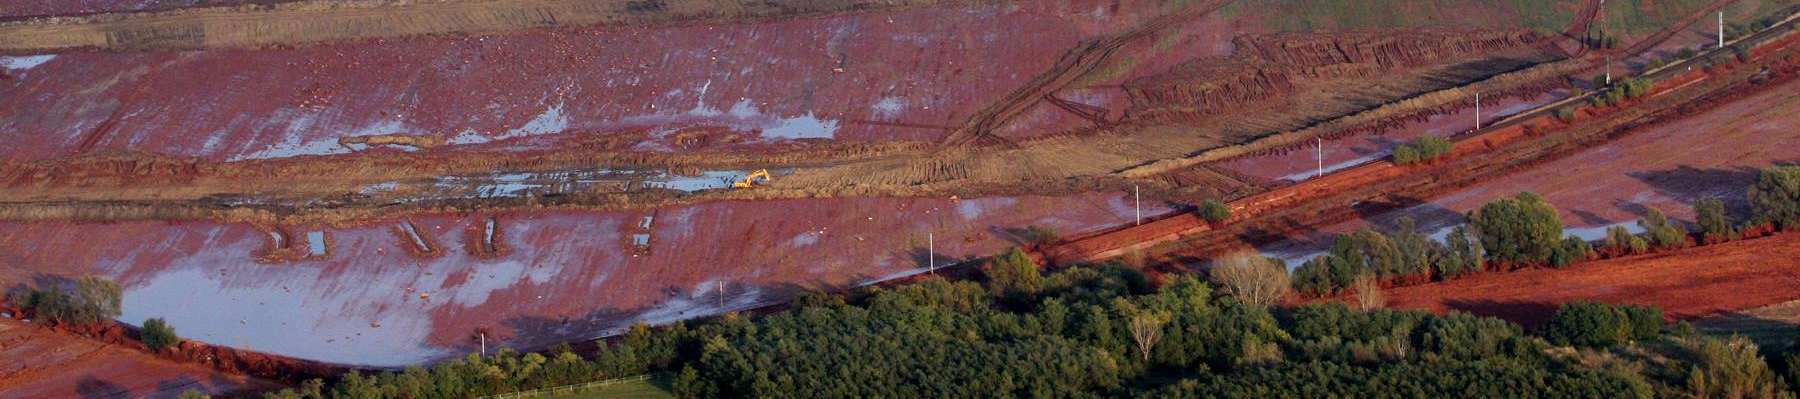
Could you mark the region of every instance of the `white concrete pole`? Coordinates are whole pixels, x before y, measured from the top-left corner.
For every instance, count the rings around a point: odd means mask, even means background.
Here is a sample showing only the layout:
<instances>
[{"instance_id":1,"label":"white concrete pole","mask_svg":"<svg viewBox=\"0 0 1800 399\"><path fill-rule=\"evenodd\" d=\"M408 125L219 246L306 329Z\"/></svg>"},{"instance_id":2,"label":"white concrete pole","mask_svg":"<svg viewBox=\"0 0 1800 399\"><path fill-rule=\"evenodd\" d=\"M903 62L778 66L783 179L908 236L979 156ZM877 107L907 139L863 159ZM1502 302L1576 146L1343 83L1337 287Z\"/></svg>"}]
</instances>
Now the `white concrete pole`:
<instances>
[{"instance_id":1,"label":"white concrete pole","mask_svg":"<svg viewBox=\"0 0 1800 399\"><path fill-rule=\"evenodd\" d=\"M1475 130L1479 130L1481 127L1481 95L1479 92L1475 94Z\"/></svg>"},{"instance_id":2,"label":"white concrete pole","mask_svg":"<svg viewBox=\"0 0 1800 399\"><path fill-rule=\"evenodd\" d=\"M935 274L935 247L934 232L928 232L928 273Z\"/></svg>"},{"instance_id":3,"label":"white concrete pole","mask_svg":"<svg viewBox=\"0 0 1800 399\"><path fill-rule=\"evenodd\" d=\"M1142 220L1141 209L1141 198L1138 185L1134 184L1134 207L1136 216L1135 221L1135 225L1141 225Z\"/></svg>"},{"instance_id":4,"label":"white concrete pole","mask_svg":"<svg viewBox=\"0 0 1800 399\"><path fill-rule=\"evenodd\" d=\"M1718 22L1717 26L1718 38L1717 46L1722 49L1724 45L1723 26L1723 13L1721 10L1718 14Z\"/></svg>"},{"instance_id":5,"label":"white concrete pole","mask_svg":"<svg viewBox=\"0 0 1800 399\"><path fill-rule=\"evenodd\" d=\"M1322 152L1323 150L1322 137L1316 137L1316 156L1318 165L1317 173L1315 177L1323 177L1323 158Z\"/></svg>"}]
</instances>

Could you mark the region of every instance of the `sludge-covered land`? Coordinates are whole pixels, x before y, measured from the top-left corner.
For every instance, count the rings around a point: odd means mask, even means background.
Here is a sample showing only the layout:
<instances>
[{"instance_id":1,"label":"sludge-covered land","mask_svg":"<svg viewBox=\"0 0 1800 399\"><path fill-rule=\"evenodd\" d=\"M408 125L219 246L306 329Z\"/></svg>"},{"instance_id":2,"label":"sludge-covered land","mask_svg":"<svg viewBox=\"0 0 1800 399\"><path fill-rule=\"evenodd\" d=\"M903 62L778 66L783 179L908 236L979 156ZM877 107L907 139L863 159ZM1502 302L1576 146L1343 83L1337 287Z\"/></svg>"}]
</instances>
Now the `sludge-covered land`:
<instances>
[{"instance_id":1,"label":"sludge-covered land","mask_svg":"<svg viewBox=\"0 0 1800 399\"><path fill-rule=\"evenodd\" d=\"M508 393L703 397L1140 396L1780 396L1795 387L1791 301L1800 300L1794 233L1800 200L1794 1L810 1L786 3L672 1L356 1L104 2L54 1L0 6L0 287L5 287L0 394L25 397L216 396L469 397Z\"/></svg>"}]
</instances>

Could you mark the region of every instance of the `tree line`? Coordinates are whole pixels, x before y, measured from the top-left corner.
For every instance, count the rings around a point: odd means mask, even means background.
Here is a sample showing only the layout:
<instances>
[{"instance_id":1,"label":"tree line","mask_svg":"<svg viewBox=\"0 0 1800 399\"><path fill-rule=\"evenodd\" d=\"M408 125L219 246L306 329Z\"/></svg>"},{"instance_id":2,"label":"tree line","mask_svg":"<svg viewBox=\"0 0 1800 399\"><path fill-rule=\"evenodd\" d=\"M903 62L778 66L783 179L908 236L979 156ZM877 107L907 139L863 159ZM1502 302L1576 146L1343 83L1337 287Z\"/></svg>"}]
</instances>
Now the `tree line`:
<instances>
[{"instance_id":1,"label":"tree line","mask_svg":"<svg viewBox=\"0 0 1800 399\"><path fill-rule=\"evenodd\" d=\"M1224 289L1195 275L1151 276L1118 264L1073 267L1042 274L1002 268L1029 261L1011 253L995 257L982 281L949 281L938 277L896 288L865 288L849 295L811 294L799 297L790 310L758 317L735 315L656 328L640 325L592 353L577 354L566 346L543 354L504 350L493 356L473 355L432 366L375 374L351 374L330 383L318 381L267 395L276 398L454 398L480 396L650 373L670 375L669 389L680 397L1153 397L1502 396L1558 397L1716 395L1743 392L1787 395L1787 385L1753 343L1698 335L1683 324L1668 328L1655 308L1582 303L1564 306L1536 333L1504 320L1457 313L1441 316L1419 311L1352 309L1338 302L1284 308L1252 303L1250 292ZM1596 354L1630 350L1691 353L1661 361L1611 357L1612 364L1594 364Z\"/></svg>"},{"instance_id":2,"label":"tree line","mask_svg":"<svg viewBox=\"0 0 1800 399\"><path fill-rule=\"evenodd\" d=\"M1433 240L1417 230L1412 219L1400 218L1397 231L1386 233L1368 229L1336 236L1326 254L1308 261L1293 270L1293 289L1309 296L1327 296L1346 291L1359 278L1369 277L1401 285L1456 278L1473 272L1491 270L1503 271L1536 266L1562 267L1586 260L1641 254L1702 244L1720 243L1779 230L1800 231L1800 166L1778 166L1762 170L1747 192L1751 215L1740 221L1729 215L1722 199L1703 198L1692 204L1696 219L1692 229L1669 218L1660 210L1649 208L1637 223L1644 233L1633 233L1623 226L1610 226L1604 239L1592 243L1577 237L1564 237L1565 227L1553 206L1537 195L1529 192L1493 201L1466 215L1470 223L1454 227L1442 241Z\"/></svg>"}]
</instances>

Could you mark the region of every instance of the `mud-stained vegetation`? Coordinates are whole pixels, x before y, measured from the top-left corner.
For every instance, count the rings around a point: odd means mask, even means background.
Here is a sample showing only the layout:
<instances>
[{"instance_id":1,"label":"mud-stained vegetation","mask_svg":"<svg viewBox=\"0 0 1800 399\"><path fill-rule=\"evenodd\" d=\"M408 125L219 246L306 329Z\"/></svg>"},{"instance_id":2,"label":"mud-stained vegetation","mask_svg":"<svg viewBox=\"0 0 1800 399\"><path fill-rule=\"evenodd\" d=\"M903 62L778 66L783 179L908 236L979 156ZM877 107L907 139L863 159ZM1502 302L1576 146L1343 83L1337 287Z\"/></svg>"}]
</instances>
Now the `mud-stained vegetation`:
<instances>
[{"instance_id":1,"label":"mud-stained vegetation","mask_svg":"<svg viewBox=\"0 0 1800 399\"><path fill-rule=\"evenodd\" d=\"M1708 365L1673 354L1791 346L1794 262L1795 237L1779 193L1799 154L1800 7L1788 0L1488 1L813 0L793 2L684 0L50 1L0 5L0 165L0 353L49 352L0 369L0 396L252 396L287 388L339 398L361 383L404 397L466 370L499 369L508 382L433 391L467 397L552 388L606 396L629 390L688 396L1226 396L1309 372L1327 382L1463 373L1543 383L1531 389L1710 396L1683 376ZM1472 357L1429 339L1325 337L1313 323L1371 317L1408 321L1404 330L1470 322L1521 349ZM856 381L889 381L888 366L941 374L943 364L1007 374L941 386L920 382L847 386L806 374L845 355L873 360L840 368ZM1616 314L1624 335L1583 336L1564 328L1583 312ZM1531 204L1528 235L1492 222L1508 203ZM977 329L912 328L892 313ZM1062 369L1013 368L1012 358ZM410 366L433 367L431 373L382 373ZM1732 332L1750 335L1745 342L1706 337Z\"/></svg>"}]
</instances>

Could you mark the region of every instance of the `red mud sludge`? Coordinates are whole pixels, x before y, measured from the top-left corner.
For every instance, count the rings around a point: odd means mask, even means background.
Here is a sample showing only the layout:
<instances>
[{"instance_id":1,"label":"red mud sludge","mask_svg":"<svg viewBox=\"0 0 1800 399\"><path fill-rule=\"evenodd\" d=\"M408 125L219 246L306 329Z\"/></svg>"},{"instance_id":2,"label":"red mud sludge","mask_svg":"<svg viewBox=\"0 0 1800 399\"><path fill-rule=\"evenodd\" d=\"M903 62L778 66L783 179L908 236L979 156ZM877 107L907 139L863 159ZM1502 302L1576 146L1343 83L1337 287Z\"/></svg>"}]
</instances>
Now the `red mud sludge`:
<instances>
[{"instance_id":1,"label":"red mud sludge","mask_svg":"<svg viewBox=\"0 0 1800 399\"><path fill-rule=\"evenodd\" d=\"M268 233L246 224L132 222L110 224L0 223L0 252L20 254L14 275L95 273L115 278L125 289L123 321L162 317L189 339L305 359L362 365L399 366L464 354L475 349L468 337L477 328L490 328L489 344L531 348L567 341L581 341L619 331L635 322L665 323L781 301L799 289L843 288L922 272L926 233L936 226L936 247L941 260L986 255L1018 239L1006 230L1035 224L1069 234L1132 220L1130 197L1102 194L1062 198L1034 197L968 199L834 199L717 203L656 209L647 253L633 252L626 235L641 228L646 212L568 212L496 214L501 243L511 251L472 255L464 246L487 216L411 217L412 225L438 249L435 257L421 258L408 253L416 243L395 234L395 221L347 229L330 229L330 254L267 265L252 257L270 241ZM89 248L74 255L48 249L69 247ZM305 248L307 242L290 238L290 246Z\"/></svg>"},{"instance_id":2,"label":"red mud sludge","mask_svg":"<svg viewBox=\"0 0 1800 399\"><path fill-rule=\"evenodd\" d=\"M229 160L346 153L365 146L338 143L345 136L422 135L453 144L474 144L506 139L648 130L653 138L691 127L725 127L754 141L825 139L851 141L934 140L968 114L1044 68L1083 34L1064 17L1007 7L925 9L878 15L847 15L745 24L611 31L532 31L483 37L394 40L289 49L65 54L0 82L0 121L11 144L0 157L13 160L43 159L82 153L125 150ZM639 150L670 151L669 142L649 138ZM1021 35L1033 37L1029 42L1002 39Z\"/></svg>"}]
</instances>

